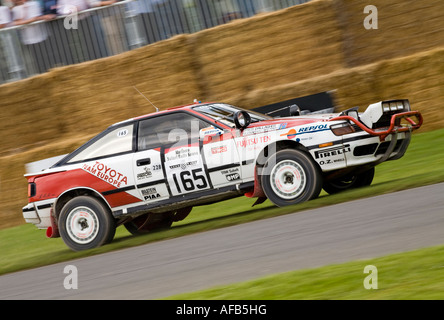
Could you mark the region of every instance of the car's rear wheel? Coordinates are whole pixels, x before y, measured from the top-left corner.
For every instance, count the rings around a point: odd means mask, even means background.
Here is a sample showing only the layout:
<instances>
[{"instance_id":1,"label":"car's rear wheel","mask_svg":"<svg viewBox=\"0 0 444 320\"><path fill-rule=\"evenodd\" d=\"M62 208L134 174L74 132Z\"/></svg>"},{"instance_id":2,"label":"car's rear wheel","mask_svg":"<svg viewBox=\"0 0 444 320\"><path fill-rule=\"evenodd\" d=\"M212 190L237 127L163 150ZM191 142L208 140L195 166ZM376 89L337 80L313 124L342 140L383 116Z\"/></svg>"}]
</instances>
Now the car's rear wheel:
<instances>
[{"instance_id":1,"label":"car's rear wheel","mask_svg":"<svg viewBox=\"0 0 444 320\"><path fill-rule=\"evenodd\" d=\"M62 209L59 218L58 225L61 237L68 247L75 251L85 250L101 246L112 241L115 234L116 226L115 221L107 207L100 200L87 196L79 196L68 201Z\"/></svg>"},{"instance_id":2,"label":"car's rear wheel","mask_svg":"<svg viewBox=\"0 0 444 320\"><path fill-rule=\"evenodd\" d=\"M327 193L331 194L335 194L346 190L368 186L372 183L374 176L375 172L375 168L373 166L372 168L363 172L356 174L350 174L333 180L329 180L324 182L323 188Z\"/></svg>"},{"instance_id":3,"label":"car's rear wheel","mask_svg":"<svg viewBox=\"0 0 444 320\"><path fill-rule=\"evenodd\" d=\"M278 206L286 206L306 201L314 198L318 196L322 187L322 176L319 169L309 156L301 150L286 149L277 152L267 160L261 175L261 182L264 192L268 199Z\"/></svg>"}]
</instances>

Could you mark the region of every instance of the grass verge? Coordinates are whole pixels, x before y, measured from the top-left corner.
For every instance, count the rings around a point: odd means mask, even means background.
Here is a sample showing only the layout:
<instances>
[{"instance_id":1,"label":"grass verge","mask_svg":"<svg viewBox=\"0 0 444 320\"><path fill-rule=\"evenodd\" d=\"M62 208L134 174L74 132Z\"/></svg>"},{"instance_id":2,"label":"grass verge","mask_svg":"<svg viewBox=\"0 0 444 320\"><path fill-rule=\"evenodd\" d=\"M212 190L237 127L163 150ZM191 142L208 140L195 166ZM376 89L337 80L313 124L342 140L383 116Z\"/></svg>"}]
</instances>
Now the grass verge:
<instances>
[{"instance_id":1,"label":"grass verge","mask_svg":"<svg viewBox=\"0 0 444 320\"><path fill-rule=\"evenodd\" d=\"M444 299L444 246L437 246L399 254L394 254L369 260L363 260L311 269L294 271L268 276L250 281L224 286L219 286L205 290L168 297L168 300L323 300L440 300ZM373 266L377 269L364 273L365 266ZM366 290L364 283L374 287Z\"/></svg>"},{"instance_id":2,"label":"grass verge","mask_svg":"<svg viewBox=\"0 0 444 320\"><path fill-rule=\"evenodd\" d=\"M0 230L0 250L2 261L0 265L0 274L31 268L93 255L147 243L228 226L295 212L339 203L343 202L435 183L444 182L444 164L442 160L444 156L444 129L423 133L415 133L409 148L405 156L399 160L383 163L376 168L376 174L373 184L369 187L348 191L337 195L331 196L322 193L318 199L297 205L280 208L274 206L268 201L261 205L251 208L255 200L242 197L233 199L206 206L196 207L187 219L174 224L170 230L155 232L143 236L133 237L122 227L118 227L114 241L110 244L96 249L80 252L72 252L64 244L61 238L47 239L44 230L38 230L32 225L23 225L12 228Z\"/></svg>"}]
</instances>

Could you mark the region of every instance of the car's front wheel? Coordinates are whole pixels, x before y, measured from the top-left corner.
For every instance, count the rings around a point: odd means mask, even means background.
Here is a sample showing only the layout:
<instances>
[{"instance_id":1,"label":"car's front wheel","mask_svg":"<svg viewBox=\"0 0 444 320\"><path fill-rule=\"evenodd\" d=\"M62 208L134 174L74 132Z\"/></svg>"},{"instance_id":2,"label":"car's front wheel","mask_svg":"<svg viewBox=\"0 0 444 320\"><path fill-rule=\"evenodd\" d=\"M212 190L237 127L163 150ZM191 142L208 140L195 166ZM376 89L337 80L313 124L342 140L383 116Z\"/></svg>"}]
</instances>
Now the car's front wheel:
<instances>
[{"instance_id":1,"label":"car's front wheel","mask_svg":"<svg viewBox=\"0 0 444 320\"><path fill-rule=\"evenodd\" d=\"M116 226L115 221L107 207L100 200L87 196L79 196L68 201L62 209L59 218L58 225L61 236L66 245L74 251L78 251L90 249L101 246L112 241L115 234Z\"/></svg>"},{"instance_id":2,"label":"car's front wheel","mask_svg":"<svg viewBox=\"0 0 444 320\"><path fill-rule=\"evenodd\" d=\"M322 187L322 176L319 169L309 155L300 150L286 149L277 152L266 161L261 177L261 182L264 192L268 199L278 206L286 206L306 201L314 198L318 196Z\"/></svg>"}]
</instances>

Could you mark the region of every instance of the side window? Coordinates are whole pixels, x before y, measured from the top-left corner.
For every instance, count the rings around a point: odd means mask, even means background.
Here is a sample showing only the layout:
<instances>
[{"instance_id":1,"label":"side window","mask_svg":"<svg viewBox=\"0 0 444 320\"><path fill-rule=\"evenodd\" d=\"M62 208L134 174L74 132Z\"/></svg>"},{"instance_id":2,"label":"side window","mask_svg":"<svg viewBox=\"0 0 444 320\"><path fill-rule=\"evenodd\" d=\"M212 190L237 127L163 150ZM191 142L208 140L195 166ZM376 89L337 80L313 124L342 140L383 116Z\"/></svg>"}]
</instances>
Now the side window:
<instances>
[{"instance_id":1,"label":"side window","mask_svg":"<svg viewBox=\"0 0 444 320\"><path fill-rule=\"evenodd\" d=\"M78 153L78 154L68 161L68 163L103 157L126 152L131 152L133 147L133 124L117 128L106 133L101 137Z\"/></svg>"},{"instance_id":2,"label":"side window","mask_svg":"<svg viewBox=\"0 0 444 320\"><path fill-rule=\"evenodd\" d=\"M187 144L198 139L200 130L207 127L211 126L211 124L189 114L182 112L177 112L171 114L155 117L140 121L138 135L138 150L145 150L155 148L164 145L183 144Z\"/></svg>"}]
</instances>

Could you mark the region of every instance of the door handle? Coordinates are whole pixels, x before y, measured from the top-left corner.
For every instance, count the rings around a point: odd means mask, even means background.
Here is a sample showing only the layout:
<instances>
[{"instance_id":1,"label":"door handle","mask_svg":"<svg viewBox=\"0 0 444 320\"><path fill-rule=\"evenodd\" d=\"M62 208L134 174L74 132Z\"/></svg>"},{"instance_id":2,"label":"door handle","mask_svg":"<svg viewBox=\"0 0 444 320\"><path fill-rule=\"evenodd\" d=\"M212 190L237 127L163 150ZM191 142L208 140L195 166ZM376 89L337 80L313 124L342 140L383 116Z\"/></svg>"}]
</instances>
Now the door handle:
<instances>
[{"instance_id":1,"label":"door handle","mask_svg":"<svg viewBox=\"0 0 444 320\"><path fill-rule=\"evenodd\" d=\"M151 159L149 158L144 158L146 159L141 159L137 160L136 164L138 165L136 166L140 166L149 165L151 163Z\"/></svg>"}]
</instances>

